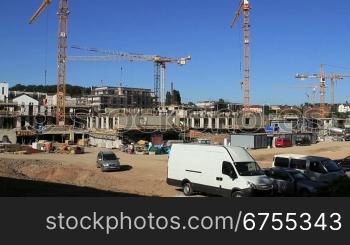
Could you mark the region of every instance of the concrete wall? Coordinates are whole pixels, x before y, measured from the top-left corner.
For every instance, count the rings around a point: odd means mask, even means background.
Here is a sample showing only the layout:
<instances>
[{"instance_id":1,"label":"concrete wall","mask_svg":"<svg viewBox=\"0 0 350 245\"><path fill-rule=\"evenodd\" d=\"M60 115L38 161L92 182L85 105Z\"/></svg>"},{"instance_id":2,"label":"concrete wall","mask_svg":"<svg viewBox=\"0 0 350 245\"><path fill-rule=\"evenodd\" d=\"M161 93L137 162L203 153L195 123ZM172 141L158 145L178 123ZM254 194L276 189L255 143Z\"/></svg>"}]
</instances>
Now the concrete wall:
<instances>
[{"instance_id":1,"label":"concrete wall","mask_svg":"<svg viewBox=\"0 0 350 245\"><path fill-rule=\"evenodd\" d=\"M113 149L118 149L122 143L122 141L120 140L115 139L111 140L109 139L105 139L95 138L90 136L89 142L90 140L90 145L93 146L102 148Z\"/></svg>"},{"instance_id":2,"label":"concrete wall","mask_svg":"<svg viewBox=\"0 0 350 245\"><path fill-rule=\"evenodd\" d=\"M1 141L3 136L6 135L9 137L10 141L14 144L17 142L16 137L16 130L12 129L0 129L0 141Z\"/></svg>"}]
</instances>

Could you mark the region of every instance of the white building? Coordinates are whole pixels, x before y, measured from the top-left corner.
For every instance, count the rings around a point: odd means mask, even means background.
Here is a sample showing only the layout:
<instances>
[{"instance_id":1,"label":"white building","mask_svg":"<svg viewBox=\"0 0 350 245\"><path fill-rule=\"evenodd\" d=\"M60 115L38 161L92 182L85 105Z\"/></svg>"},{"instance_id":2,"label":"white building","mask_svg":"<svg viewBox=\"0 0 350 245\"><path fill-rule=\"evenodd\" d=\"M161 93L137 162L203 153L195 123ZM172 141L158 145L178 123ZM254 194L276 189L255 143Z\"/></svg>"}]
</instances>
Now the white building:
<instances>
[{"instance_id":1,"label":"white building","mask_svg":"<svg viewBox=\"0 0 350 245\"><path fill-rule=\"evenodd\" d=\"M6 82L1 82L0 85L0 102L6 102L8 101L9 93L9 84Z\"/></svg>"},{"instance_id":2,"label":"white building","mask_svg":"<svg viewBox=\"0 0 350 245\"><path fill-rule=\"evenodd\" d=\"M44 103L46 106L50 106L52 107L57 106L57 96L56 94L54 95L48 95ZM71 96L67 96L67 94L65 98L65 103L67 107L72 106L78 105L77 104L77 98L72 98Z\"/></svg>"},{"instance_id":3,"label":"white building","mask_svg":"<svg viewBox=\"0 0 350 245\"><path fill-rule=\"evenodd\" d=\"M350 106L342 104L338 106L338 112L341 113L346 113L350 112Z\"/></svg>"},{"instance_id":4,"label":"white building","mask_svg":"<svg viewBox=\"0 0 350 245\"><path fill-rule=\"evenodd\" d=\"M38 114L39 106L39 101L33 98L26 94L22 94L14 98L13 101L14 102L18 104L19 107L20 105L21 110L21 114L37 115Z\"/></svg>"}]
</instances>

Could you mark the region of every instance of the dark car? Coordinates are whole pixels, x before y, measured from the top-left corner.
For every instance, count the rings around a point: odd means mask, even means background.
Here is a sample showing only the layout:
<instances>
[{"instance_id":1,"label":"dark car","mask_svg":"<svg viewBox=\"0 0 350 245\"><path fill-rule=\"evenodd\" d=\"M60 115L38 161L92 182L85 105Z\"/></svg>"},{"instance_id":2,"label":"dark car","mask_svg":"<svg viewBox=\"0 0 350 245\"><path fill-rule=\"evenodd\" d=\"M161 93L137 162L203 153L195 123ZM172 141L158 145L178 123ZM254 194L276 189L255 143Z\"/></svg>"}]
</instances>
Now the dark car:
<instances>
[{"instance_id":1,"label":"dark car","mask_svg":"<svg viewBox=\"0 0 350 245\"><path fill-rule=\"evenodd\" d=\"M273 181L274 188L274 192L276 195L289 196L325 196L329 195L331 190L329 185L323 182L314 181L301 172L296 170L291 169L274 168L265 170L265 174L270 177Z\"/></svg>"},{"instance_id":2,"label":"dark car","mask_svg":"<svg viewBox=\"0 0 350 245\"><path fill-rule=\"evenodd\" d=\"M97 156L97 160L96 165L97 163L97 168L100 168L102 172L108 171L112 171L119 170L120 168L120 164L119 160L115 154L116 153L110 152L112 151L102 152L103 151L99 152Z\"/></svg>"},{"instance_id":3,"label":"dark car","mask_svg":"<svg viewBox=\"0 0 350 245\"><path fill-rule=\"evenodd\" d=\"M350 171L350 156L349 156L345 158L340 160L336 160L336 163L346 171Z\"/></svg>"},{"instance_id":4,"label":"dark car","mask_svg":"<svg viewBox=\"0 0 350 245\"><path fill-rule=\"evenodd\" d=\"M311 140L309 138L305 137L297 137L295 140L295 144L299 146L306 146L311 145Z\"/></svg>"}]
</instances>

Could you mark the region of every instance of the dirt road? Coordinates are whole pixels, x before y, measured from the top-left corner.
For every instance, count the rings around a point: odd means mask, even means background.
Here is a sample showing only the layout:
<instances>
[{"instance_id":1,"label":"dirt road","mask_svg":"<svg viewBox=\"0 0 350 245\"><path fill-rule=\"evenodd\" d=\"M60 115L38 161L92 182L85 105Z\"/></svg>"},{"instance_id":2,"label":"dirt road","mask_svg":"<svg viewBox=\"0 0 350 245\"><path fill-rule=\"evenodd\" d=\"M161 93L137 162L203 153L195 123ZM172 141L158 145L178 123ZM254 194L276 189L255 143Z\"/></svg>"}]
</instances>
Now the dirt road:
<instances>
[{"instance_id":1,"label":"dirt road","mask_svg":"<svg viewBox=\"0 0 350 245\"><path fill-rule=\"evenodd\" d=\"M87 148L85 154L81 155L55 154L48 154L44 153L28 155L0 154L0 176L15 178L26 178L48 182L68 184L77 186L88 187L92 187L97 189L151 196L178 196L182 193L176 188L166 185L167 167L167 162L168 156L132 155L115 151L120 158L123 166L122 171L117 172L103 173L96 168L96 158L97 152L101 150L97 148ZM320 143L312 146L277 149L263 149L250 151L253 156L257 159L262 167L270 167L273 155L283 153L289 153L318 155L328 157L334 159L339 159L350 155L350 143L346 142L333 142L329 143Z\"/></svg>"}]
</instances>

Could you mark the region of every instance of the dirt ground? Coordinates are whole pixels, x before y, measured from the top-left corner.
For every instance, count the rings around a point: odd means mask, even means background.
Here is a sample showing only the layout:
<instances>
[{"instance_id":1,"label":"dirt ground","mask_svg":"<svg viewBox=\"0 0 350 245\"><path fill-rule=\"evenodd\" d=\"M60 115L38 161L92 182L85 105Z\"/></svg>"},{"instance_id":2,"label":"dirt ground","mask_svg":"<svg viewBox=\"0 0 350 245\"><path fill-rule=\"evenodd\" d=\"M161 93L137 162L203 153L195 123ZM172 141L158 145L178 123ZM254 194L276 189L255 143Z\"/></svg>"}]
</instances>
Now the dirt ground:
<instances>
[{"instance_id":1,"label":"dirt ground","mask_svg":"<svg viewBox=\"0 0 350 245\"><path fill-rule=\"evenodd\" d=\"M103 173L96 167L96 154L102 149L96 148L86 148L86 153L81 155L55 154L42 153L29 155L17 155L6 153L0 154L0 176L21 179L27 179L85 187L90 187L102 190L120 192L150 196L162 196L166 197L181 196L181 192L175 188L166 184L167 168L167 162L168 156L164 155L157 156L151 155L130 155L117 151L115 151L121 161L122 167L122 171ZM268 149L250 150L251 154L256 158L261 167L271 167L271 163L273 155L283 153L290 153L325 156L334 159L340 159L350 155L350 142L331 142L329 143L320 143L316 145L278 149Z\"/></svg>"}]
</instances>

